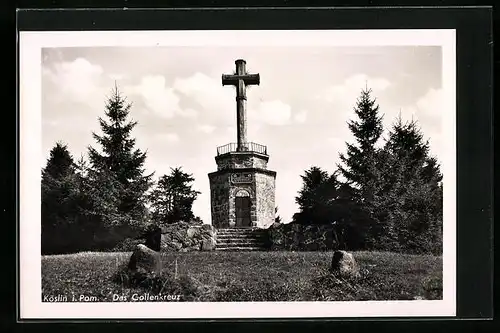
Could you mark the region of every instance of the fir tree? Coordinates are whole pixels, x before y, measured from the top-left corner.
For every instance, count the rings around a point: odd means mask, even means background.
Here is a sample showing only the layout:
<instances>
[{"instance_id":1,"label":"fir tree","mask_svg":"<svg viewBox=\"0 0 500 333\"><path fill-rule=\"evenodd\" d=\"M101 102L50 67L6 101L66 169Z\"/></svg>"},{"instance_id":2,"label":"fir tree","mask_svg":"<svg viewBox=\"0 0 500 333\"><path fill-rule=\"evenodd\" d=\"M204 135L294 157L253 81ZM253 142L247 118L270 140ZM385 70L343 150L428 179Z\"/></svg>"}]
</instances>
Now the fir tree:
<instances>
[{"instance_id":1,"label":"fir tree","mask_svg":"<svg viewBox=\"0 0 500 333\"><path fill-rule=\"evenodd\" d=\"M135 148L136 140L131 137L131 132L138 122L127 120L132 106L121 94L116 85L105 105L105 115L107 119L99 118L100 127L103 135L93 134L94 138L100 146L100 150L90 146L88 150L90 165L87 174L89 184L88 188L92 202L92 208L89 213L104 228L103 233L107 233L107 227L119 228L125 233L135 232L143 226L146 209L147 192L151 185L152 174L146 175L144 165L147 153Z\"/></svg>"},{"instance_id":2,"label":"fir tree","mask_svg":"<svg viewBox=\"0 0 500 333\"><path fill-rule=\"evenodd\" d=\"M383 131L382 118L379 114L379 106L372 94L372 90L365 87L358 98L354 110L357 120L349 120L348 126L355 139L353 143L346 142L347 149L345 154L340 154L340 162L337 166L339 177L342 181L339 187L339 198L337 202L340 207L340 219L349 231L349 247L354 249L370 247L376 236L371 234L375 231L374 221L368 208L370 202L374 197L374 185L376 168L377 150L376 145L381 136Z\"/></svg>"},{"instance_id":3,"label":"fir tree","mask_svg":"<svg viewBox=\"0 0 500 333\"><path fill-rule=\"evenodd\" d=\"M301 177L303 182L303 186L295 200L299 207L300 211L294 215L294 221L303 224L325 224L334 222L337 218L334 203L337 198L337 189L338 185L335 175L330 175L324 170L318 167L310 167Z\"/></svg>"},{"instance_id":4,"label":"fir tree","mask_svg":"<svg viewBox=\"0 0 500 333\"><path fill-rule=\"evenodd\" d=\"M66 145L61 142L57 142L51 150L46 166L42 171L41 192L41 245L43 254L56 253L68 253L77 249L78 245L76 237L77 225L78 203L77 180L75 172L75 165L72 157L68 150Z\"/></svg>"},{"instance_id":5,"label":"fir tree","mask_svg":"<svg viewBox=\"0 0 500 333\"><path fill-rule=\"evenodd\" d=\"M75 169L74 161L72 157L67 148L67 145L60 141L51 149L49 158L47 164L42 173L42 177L46 177L49 176L55 179L61 178L70 174L74 173Z\"/></svg>"},{"instance_id":6,"label":"fir tree","mask_svg":"<svg viewBox=\"0 0 500 333\"><path fill-rule=\"evenodd\" d=\"M371 171L374 161L376 149L375 145L379 139L383 131L382 118L379 114L379 107L376 103L376 99L371 97L371 89L365 88L358 99L354 111L358 119L349 121L348 126L354 137L357 143L346 143L347 147L347 155L340 154L340 158L341 164L338 165L338 169L345 180L346 184L350 186L352 195L354 200L361 202L367 199L372 195L371 190L367 185L372 177Z\"/></svg>"},{"instance_id":7,"label":"fir tree","mask_svg":"<svg viewBox=\"0 0 500 333\"><path fill-rule=\"evenodd\" d=\"M182 221L192 222L195 218L192 210L192 206L197 197L200 192L192 189L192 183L194 179L192 175L184 172L180 167L175 168L171 168L171 173L167 175L163 175L158 181L157 185L150 195L153 220L158 224L167 224Z\"/></svg>"},{"instance_id":8,"label":"fir tree","mask_svg":"<svg viewBox=\"0 0 500 333\"><path fill-rule=\"evenodd\" d=\"M428 140L426 141L416 121L403 123L400 115L393 125L383 151L380 152L378 164L378 181L375 187L375 198L369 206L378 226L377 235L380 235L378 248L385 247L385 249L418 253L429 252L439 253L441 248L442 230L442 176L436 158L430 156Z\"/></svg>"},{"instance_id":9,"label":"fir tree","mask_svg":"<svg viewBox=\"0 0 500 333\"><path fill-rule=\"evenodd\" d=\"M401 250L397 234L399 226L396 222L404 218L401 214L401 210L397 209L405 189L404 184L404 163L384 149L377 152L376 156L377 158L371 169L372 178L368 185L373 191L371 200L363 204L363 209L369 220L365 234L365 247L377 250L397 251Z\"/></svg>"}]
</instances>

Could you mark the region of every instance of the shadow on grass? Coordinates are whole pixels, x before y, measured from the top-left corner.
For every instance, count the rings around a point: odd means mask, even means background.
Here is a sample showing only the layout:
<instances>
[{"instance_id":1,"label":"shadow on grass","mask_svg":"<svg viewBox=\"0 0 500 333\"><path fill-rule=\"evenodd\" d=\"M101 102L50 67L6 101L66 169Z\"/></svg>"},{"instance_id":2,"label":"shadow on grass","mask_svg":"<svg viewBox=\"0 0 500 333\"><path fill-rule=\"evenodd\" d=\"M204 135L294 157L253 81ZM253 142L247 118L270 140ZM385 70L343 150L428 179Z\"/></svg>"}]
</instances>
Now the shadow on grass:
<instances>
[{"instance_id":1,"label":"shadow on grass","mask_svg":"<svg viewBox=\"0 0 500 333\"><path fill-rule=\"evenodd\" d=\"M184 274L176 276L167 271L162 271L159 273L149 273L139 270L137 271L129 270L127 266L123 264L112 277L112 281L126 288L138 288L154 295L180 295L179 301L186 301L190 302L195 301L199 301L203 294L204 286L194 279L189 276Z\"/></svg>"}]
</instances>

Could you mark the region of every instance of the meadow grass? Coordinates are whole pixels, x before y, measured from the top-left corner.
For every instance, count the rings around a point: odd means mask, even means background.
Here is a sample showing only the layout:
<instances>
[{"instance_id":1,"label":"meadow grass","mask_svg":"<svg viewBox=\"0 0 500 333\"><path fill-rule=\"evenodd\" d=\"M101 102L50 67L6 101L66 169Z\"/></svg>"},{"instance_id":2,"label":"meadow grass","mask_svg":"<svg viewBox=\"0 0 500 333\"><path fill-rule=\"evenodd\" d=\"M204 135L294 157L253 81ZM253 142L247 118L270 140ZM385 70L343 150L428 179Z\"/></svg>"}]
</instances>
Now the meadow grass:
<instances>
[{"instance_id":1,"label":"meadow grass","mask_svg":"<svg viewBox=\"0 0 500 333\"><path fill-rule=\"evenodd\" d=\"M79 299L82 294L95 301L109 302L114 300L131 301L133 295L178 294L181 301L329 301L382 300L442 299L442 257L425 255L412 255L378 252L353 252L361 270L361 277L354 280L338 279L328 271L333 252L210 252L162 253L160 274L141 279L127 272L125 268L132 252L111 253L86 252L77 254L42 256L42 300L47 296L65 295L70 300Z\"/></svg>"}]
</instances>

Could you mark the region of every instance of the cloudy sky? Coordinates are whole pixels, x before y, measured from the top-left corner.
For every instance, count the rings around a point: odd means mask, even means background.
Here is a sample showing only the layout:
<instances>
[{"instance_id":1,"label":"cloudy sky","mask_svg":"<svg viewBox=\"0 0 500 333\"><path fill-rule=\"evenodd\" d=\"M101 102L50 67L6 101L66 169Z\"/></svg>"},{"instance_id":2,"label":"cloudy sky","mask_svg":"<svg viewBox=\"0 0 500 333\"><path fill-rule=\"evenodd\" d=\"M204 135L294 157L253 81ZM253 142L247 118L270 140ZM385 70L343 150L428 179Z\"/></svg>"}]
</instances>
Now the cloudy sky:
<instances>
[{"instance_id":1,"label":"cloudy sky","mask_svg":"<svg viewBox=\"0 0 500 333\"><path fill-rule=\"evenodd\" d=\"M332 172L347 141L353 140L345 122L353 117L353 107L361 90L366 85L371 88L384 116L384 123L387 129L400 111L405 120L417 119L426 137L430 139L431 151L439 159L443 151L442 116L442 48L435 46L337 47L279 47L121 47L45 48L42 52L42 148L45 159L57 140L66 142L75 159L86 153L88 145L93 144L92 131L100 133L97 118L103 115L105 101L115 83L133 105L129 116L139 122L133 132L139 148L147 151L146 168L158 177L169 172L170 168L180 166L195 177L194 187L202 193L194 204L194 213L210 223L210 205L208 173L216 170L215 159L216 147L236 140L235 87L221 86L221 74L233 72L235 59L246 59L248 71L261 75L261 85L248 90L248 140L266 145L270 156L268 168L277 171L276 203L284 220L288 221L297 210L294 199L301 186L300 175L308 168L315 165Z\"/></svg>"}]
</instances>

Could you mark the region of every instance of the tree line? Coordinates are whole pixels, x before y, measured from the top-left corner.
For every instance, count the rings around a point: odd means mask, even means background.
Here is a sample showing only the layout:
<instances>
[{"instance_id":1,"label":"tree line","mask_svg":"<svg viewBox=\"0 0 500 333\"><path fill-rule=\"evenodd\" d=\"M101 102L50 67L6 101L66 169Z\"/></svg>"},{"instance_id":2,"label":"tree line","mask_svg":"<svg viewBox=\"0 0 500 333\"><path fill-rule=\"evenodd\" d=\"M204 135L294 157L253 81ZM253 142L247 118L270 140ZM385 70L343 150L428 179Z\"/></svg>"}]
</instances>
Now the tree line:
<instances>
[{"instance_id":1,"label":"tree line","mask_svg":"<svg viewBox=\"0 0 500 333\"><path fill-rule=\"evenodd\" d=\"M416 121L403 121L400 115L393 123L386 138L381 138L384 130L378 104L367 87L361 93L354 108L356 119L347 123L356 141L347 143L346 154L340 154L340 162L331 174L319 166L311 167L302 174L303 185L296 198L299 209L290 222L304 224L333 224L340 248L354 250L375 250L417 253L442 253L442 176L437 159L431 155L428 141L424 137ZM192 205L200 193L192 188L193 176L177 167L153 181L154 174L145 172L146 153L137 148L131 132L138 123L129 119L131 106L115 86L105 104L104 118L98 118L102 134L92 133L96 145L88 147L87 156L75 161L66 144L58 141L51 151L42 175L41 225L43 254L66 253L88 250L110 250L124 240L139 236L152 224L161 225L180 221L201 222L192 212ZM276 222L282 222L276 207Z\"/></svg>"},{"instance_id":2,"label":"tree line","mask_svg":"<svg viewBox=\"0 0 500 333\"><path fill-rule=\"evenodd\" d=\"M131 106L115 86L105 105L105 118L98 118L102 134L92 133L97 145L88 147L87 158L81 157L78 161L74 160L66 144L58 141L51 150L46 166L42 170L41 193L41 238L42 254L67 253L88 250L110 250L125 239L138 237L153 223L158 225L180 221L201 222L192 212L192 206L199 193L192 188L193 176L183 171L181 167L171 168L170 174L162 175L157 181L153 180L154 173L147 174L144 167L147 154L136 147L136 141L130 134L137 122L129 120Z\"/></svg>"},{"instance_id":3,"label":"tree line","mask_svg":"<svg viewBox=\"0 0 500 333\"><path fill-rule=\"evenodd\" d=\"M340 242L340 246L346 249L392 251L412 253L433 253L438 254L442 252L443 193L442 175L438 161L430 152L429 145L416 121L403 121L400 114L393 123L386 138L381 138L384 130L378 104L370 89L365 88L361 93L354 108L356 119L348 122L349 128L355 138L355 142L346 142L347 148L345 154L340 154L340 161L331 174L318 166L310 167L302 176L303 185L296 198L299 210L293 217L293 222L303 224L333 224L336 235Z\"/></svg>"}]
</instances>

